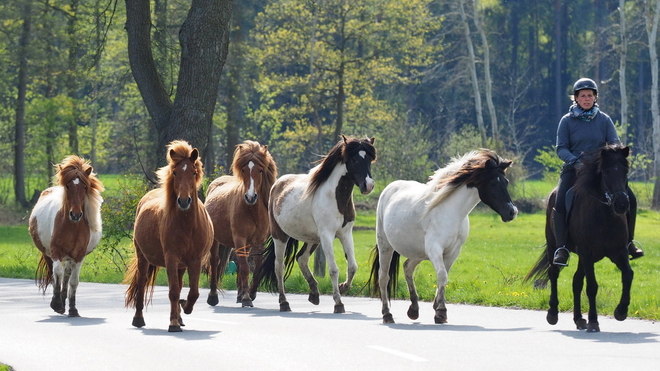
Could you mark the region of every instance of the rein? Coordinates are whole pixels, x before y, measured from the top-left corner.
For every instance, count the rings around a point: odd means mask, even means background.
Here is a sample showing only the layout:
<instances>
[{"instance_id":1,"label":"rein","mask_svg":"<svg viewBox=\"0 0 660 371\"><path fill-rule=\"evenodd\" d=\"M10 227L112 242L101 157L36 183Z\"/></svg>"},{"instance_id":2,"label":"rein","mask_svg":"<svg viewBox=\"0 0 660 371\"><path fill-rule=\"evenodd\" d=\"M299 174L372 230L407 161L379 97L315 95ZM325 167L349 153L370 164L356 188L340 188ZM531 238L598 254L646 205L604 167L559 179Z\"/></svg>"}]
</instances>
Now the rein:
<instances>
[{"instance_id":1,"label":"rein","mask_svg":"<svg viewBox=\"0 0 660 371\"><path fill-rule=\"evenodd\" d=\"M625 195L626 198L629 199L629 195L628 195L627 191L619 191L612 194L607 185L604 181L604 175L602 175L603 180L602 183L605 189L605 194L604 192L605 200L606 201L603 201L598 197L590 192L588 192L588 194L600 203L605 205L611 208L614 198L617 196L621 194Z\"/></svg>"}]
</instances>

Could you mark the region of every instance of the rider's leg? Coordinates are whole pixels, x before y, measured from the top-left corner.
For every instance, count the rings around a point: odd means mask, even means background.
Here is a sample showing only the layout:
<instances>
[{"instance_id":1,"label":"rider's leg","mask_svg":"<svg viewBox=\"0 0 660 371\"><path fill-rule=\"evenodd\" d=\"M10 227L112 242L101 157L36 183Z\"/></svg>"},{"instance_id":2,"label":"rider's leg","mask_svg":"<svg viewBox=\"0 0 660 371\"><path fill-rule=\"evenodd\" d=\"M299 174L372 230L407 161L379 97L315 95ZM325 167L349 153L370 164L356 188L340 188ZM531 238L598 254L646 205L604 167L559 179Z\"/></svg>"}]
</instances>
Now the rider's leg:
<instances>
[{"instance_id":1,"label":"rider's leg","mask_svg":"<svg viewBox=\"0 0 660 371\"><path fill-rule=\"evenodd\" d=\"M636 222L637 204L637 200L632 190L628 187L627 191L629 196L630 204L629 210L626 214L628 225L628 244L627 246L630 257L631 255L631 260L644 256L644 252L640 247L635 244L634 237L635 228Z\"/></svg>"},{"instance_id":2,"label":"rider's leg","mask_svg":"<svg viewBox=\"0 0 660 371\"><path fill-rule=\"evenodd\" d=\"M575 169L571 166L565 166L562 170L557 191L556 201L552 212L552 216L556 242L556 249L553 258L553 264L557 265L566 266L570 253L566 248L567 232L566 208L565 199L566 193L574 183L575 177Z\"/></svg>"}]
</instances>

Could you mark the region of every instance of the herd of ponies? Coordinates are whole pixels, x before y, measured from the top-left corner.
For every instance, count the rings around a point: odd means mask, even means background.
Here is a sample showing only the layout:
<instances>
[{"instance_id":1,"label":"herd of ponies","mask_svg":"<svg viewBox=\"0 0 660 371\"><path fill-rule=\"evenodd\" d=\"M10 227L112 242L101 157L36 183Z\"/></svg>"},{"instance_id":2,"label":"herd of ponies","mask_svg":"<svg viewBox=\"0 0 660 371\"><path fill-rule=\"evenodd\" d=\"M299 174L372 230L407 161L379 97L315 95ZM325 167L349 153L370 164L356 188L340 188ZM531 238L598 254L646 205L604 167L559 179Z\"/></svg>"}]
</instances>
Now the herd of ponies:
<instances>
[{"instance_id":1,"label":"herd of ponies","mask_svg":"<svg viewBox=\"0 0 660 371\"><path fill-rule=\"evenodd\" d=\"M181 313L190 314L199 296L199 279L203 271L208 273L210 287L207 304L218 305L218 285L230 260L237 264L237 303L252 308L259 287L279 294L280 312L292 311L285 293L284 283L296 262L309 285L309 302L319 305L318 284L309 266L310 255L320 247L325 255L332 284L335 314L346 312L341 298L350 288L358 267L355 257L352 231L356 215L352 195L356 186L363 195L372 192L375 183L370 166L376 159L375 138L343 137L308 173L278 176L277 166L266 145L248 140L236 146L230 175L218 177L208 185L204 202L198 196L204 173L199 150L182 140L171 141L166 150L167 165L157 170L158 186L145 194L137 205L133 236L134 255L125 274L125 305L135 309L132 325L139 328L145 326L143 309L151 300L158 270L163 266L167 273L170 305L169 332L181 332L184 325ZM486 204L506 223L516 218L518 211L509 194L505 171L512 163L491 150L479 148L454 159L432 174L426 183L400 179L387 185L379 197L377 207L376 238L368 285L372 294L381 296L383 323L395 323L388 305L396 287L400 256L407 258L403 266L411 303L406 315L413 320L419 316L419 299L412 275L420 262L430 260L437 274L437 289L433 304L435 323L447 323L445 291L449 271L469 234L468 215L480 201ZM29 218L29 232L41 255L36 274L38 287L45 293L49 284L54 288L50 306L56 313L65 314L67 298L70 317L77 317L76 295L81 267L85 256L93 251L102 237L101 193L105 189L87 160L71 154L57 164L54 185L42 192ZM547 322L556 323L556 281L559 269L550 265L552 249L547 248L528 278L551 280L554 295ZM341 284L333 249L335 237L340 240L347 263L346 279ZM614 148L602 153L615 162L627 157L627 149ZM594 300L589 313L590 331L598 331ZM583 246L578 270L583 270L580 280L587 276L587 286L593 276L593 270L583 269ZM190 291L185 299L180 298L184 275L187 271ZM616 317L622 320L627 312L624 294ZM623 222L605 205L602 213L613 213L616 223ZM598 169L607 168L599 155ZM602 184L601 187L620 187L616 184ZM546 239L554 238L546 227Z\"/></svg>"}]
</instances>

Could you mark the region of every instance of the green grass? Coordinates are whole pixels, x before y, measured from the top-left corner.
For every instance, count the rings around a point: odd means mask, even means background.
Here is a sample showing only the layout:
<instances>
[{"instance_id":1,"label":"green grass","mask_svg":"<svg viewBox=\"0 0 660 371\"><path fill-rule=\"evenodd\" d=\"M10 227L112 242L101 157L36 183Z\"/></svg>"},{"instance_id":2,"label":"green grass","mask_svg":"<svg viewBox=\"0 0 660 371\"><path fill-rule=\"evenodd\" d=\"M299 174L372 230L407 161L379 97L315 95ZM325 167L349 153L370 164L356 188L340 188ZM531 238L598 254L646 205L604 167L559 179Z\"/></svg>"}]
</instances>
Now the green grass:
<instances>
[{"instance_id":1,"label":"green grass","mask_svg":"<svg viewBox=\"0 0 660 371\"><path fill-rule=\"evenodd\" d=\"M470 215L471 227L470 234L459 257L450 272L446 293L448 302L545 310L548 305L549 289L534 290L531 285L521 281L543 251L544 241L544 217L542 213L522 214L515 220L509 223L502 223L494 212L480 207ZM660 213L641 209L639 213L636 239L642 243L646 253L645 257L631 263L635 272L629 316L660 321L660 300L656 276L660 269ZM32 244L25 225L0 227L0 277L33 278L39 255L37 250ZM375 212L359 211L356 225L360 227L354 231L356 257L359 267L357 275L349 295L366 295L369 290L365 287L370 271L370 254L375 242L375 220ZM596 273L599 284L598 300L599 314L611 315L619 299L621 288L621 279L619 270L607 259L596 264ZM123 277L123 269L116 267L103 251L97 250L86 258L80 277L84 281L119 283ZM421 299L425 301L432 301L436 288L436 277L430 262L423 262L416 271L415 278ZM577 257L573 255L569 267L563 270L559 282L560 311L572 311L571 279L577 263ZM309 290L297 267L286 283L288 293L304 293ZM346 264L340 246L336 240L335 247L341 274L340 279L345 279ZM323 294L331 294L330 278L319 278L319 287ZM235 276L225 276L224 289L235 289ZM399 298L408 298L403 276L399 280ZM167 285L163 269L158 284ZM130 252L130 241L126 240L122 248ZM205 277L201 285L207 285Z\"/></svg>"}]
</instances>

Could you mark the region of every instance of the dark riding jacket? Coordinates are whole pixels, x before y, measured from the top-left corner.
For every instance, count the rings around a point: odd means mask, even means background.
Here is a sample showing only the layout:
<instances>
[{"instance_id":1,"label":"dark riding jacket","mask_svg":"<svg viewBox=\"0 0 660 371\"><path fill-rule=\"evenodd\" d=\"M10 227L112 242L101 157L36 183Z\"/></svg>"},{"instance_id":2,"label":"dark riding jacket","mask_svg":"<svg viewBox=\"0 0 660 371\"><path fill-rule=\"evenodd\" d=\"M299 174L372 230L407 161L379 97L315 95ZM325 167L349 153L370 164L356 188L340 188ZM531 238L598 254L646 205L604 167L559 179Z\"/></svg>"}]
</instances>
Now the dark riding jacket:
<instances>
[{"instance_id":1,"label":"dark riding jacket","mask_svg":"<svg viewBox=\"0 0 660 371\"><path fill-rule=\"evenodd\" d=\"M617 134L613 123L610 117L600 110L592 120L587 122L571 116L569 112L563 116L558 125L556 143L556 150L557 154L565 163L565 165L571 165L581 157L583 153L590 152L605 144L620 144L620 140Z\"/></svg>"}]
</instances>

